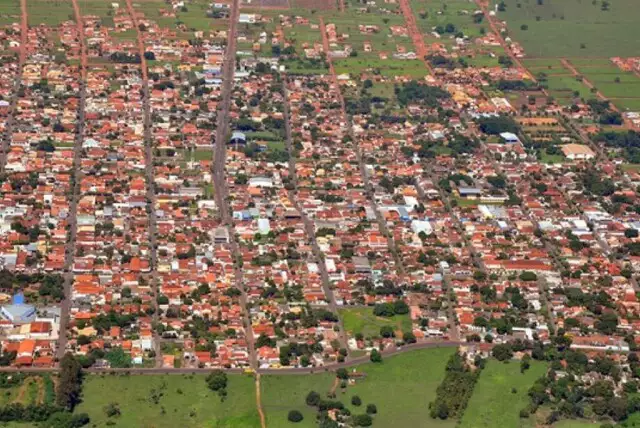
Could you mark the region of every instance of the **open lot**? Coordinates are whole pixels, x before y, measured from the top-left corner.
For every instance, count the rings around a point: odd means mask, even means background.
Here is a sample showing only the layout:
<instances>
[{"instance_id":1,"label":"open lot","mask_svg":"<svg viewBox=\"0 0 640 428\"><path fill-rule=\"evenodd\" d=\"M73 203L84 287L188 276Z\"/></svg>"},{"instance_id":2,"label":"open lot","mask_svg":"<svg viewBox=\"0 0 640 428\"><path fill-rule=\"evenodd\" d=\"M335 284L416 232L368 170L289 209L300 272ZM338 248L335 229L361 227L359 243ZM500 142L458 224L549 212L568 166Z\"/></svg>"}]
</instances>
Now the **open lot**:
<instances>
[{"instance_id":1,"label":"open lot","mask_svg":"<svg viewBox=\"0 0 640 428\"><path fill-rule=\"evenodd\" d=\"M506 11L497 13L498 19L506 21L513 38L522 43L528 56L545 57L593 57L634 56L640 49L640 38L634 36L637 32L637 22L640 17L640 10L636 0L618 0L610 2L609 10L602 10L601 3L588 0L543 1L541 6L537 0L505 0ZM494 0L492 4L499 3Z\"/></svg>"},{"instance_id":2,"label":"open lot","mask_svg":"<svg viewBox=\"0 0 640 428\"><path fill-rule=\"evenodd\" d=\"M396 315L390 318L378 317L373 314L373 308L356 308L352 309L342 309L339 311L343 321L345 330L352 336L361 333L365 338L375 336L379 336L380 328L384 326L391 326L397 331L401 332L410 330L411 326L411 321L408 315Z\"/></svg>"},{"instance_id":3,"label":"open lot","mask_svg":"<svg viewBox=\"0 0 640 428\"><path fill-rule=\"evenodd\" d=\"M153 427L218 427L235 428L260 427L258 414L256 409L254 380L250 377L230 374L227 387L228 395L223 403L216 393L208 389L204 375L173 375L165 376L88 376L84 382L83 393L83 400L76 411L89 413L92 425L100 427L109 425L111 419L117 426L128 427L142 426ZM118 417L108 418L103 408L112 403L117 403L121 413Z\"/></svg>"},{"instance_id":4,"label":"open lot","mask_svg":"<svg viewBox=\"0 0 640 428\"><path fill-rule=\"evenodd\" d=\"M343 402L353 414L363 413L367 404L372 403L377 405L378 413L374 418L374 426L381 427L394 427L393 426L446 428L455 426L455 421L444 421L430 419L428 404L434 397L438 386L444 376L444 368L452 352L452 348L439 348L411 352L386 359L380 364L369 363L356 367L355 371L367 375L343 390L338 387L336 391L337 399ZM305 427L315 427L315 409L308 407L305 403L305 396L313 389L324 397L332 387L334 378L333 374L324 373L305 376L262 376L262 397L268 428ZM300 423L294 424L287 421L287 413L295 408L304 414L304 420ZM358 395L362 401L362 406L358 407L351 405L352 395Z\"/></svg>"},{"instance_id":5,"label":"open lot","mask_svg":"<svg viewBox=\"0 0 640 428\"><path fill-rule=\"evenodd\" d=\"M546 365L538 362L532 362L530 369L520 374L520 363L513 361L505 364L494 360L490 360L480 376L461 422L461 426L468 428L475 428L503 426L508 427L528 427L529 421L520 419L519 412L529 403L528 390L535 381L546 372Z\"/></svg>"}]
</instances>

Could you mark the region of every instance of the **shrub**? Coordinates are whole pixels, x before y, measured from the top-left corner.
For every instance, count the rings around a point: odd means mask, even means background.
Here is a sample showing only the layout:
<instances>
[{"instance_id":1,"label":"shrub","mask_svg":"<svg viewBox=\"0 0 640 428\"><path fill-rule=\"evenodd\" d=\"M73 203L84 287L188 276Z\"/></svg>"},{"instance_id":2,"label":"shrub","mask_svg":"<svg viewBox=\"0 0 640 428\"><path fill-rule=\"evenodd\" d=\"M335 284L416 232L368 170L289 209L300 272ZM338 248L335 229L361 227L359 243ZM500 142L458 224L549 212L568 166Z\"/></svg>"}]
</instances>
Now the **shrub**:
<instances>
[{"instance_id":1,"label":"shrub","mask_svg":"<svg viewBox=\"0 0 640 428\"><path fill-rule=\"evenodd\" d=\"M302 414L299 411L295 410L291 410L288 414L288 420L292 422L297 423L303 420L304 418Z\"/></svg>"}]
</instances>

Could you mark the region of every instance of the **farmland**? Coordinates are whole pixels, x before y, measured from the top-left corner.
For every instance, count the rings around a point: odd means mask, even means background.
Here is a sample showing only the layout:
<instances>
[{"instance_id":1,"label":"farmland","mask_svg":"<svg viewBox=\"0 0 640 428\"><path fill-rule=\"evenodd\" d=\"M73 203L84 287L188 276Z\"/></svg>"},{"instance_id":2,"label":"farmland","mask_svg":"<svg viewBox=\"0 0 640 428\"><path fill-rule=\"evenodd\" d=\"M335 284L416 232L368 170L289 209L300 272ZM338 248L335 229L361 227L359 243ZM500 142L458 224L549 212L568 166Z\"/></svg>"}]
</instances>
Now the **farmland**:
<instances>
[{"instance_id":1,"label":"farmland","mask_svg":"<svg viewBox=\"0 0 640 428\"><path fill-rule=\"evenodd\" d=\"M588 0L571 0L538 2L537 0L505 0L506 11L497 13L499 20L506 20L512 37L522 44L528 56L543 57L597 57L632 56L640 50L640 39L633 36L637 31L637 23L640 13L635 0L618 0L610 3L608 10L602 10L601 3Z\"/></svg>"}]
</instances>

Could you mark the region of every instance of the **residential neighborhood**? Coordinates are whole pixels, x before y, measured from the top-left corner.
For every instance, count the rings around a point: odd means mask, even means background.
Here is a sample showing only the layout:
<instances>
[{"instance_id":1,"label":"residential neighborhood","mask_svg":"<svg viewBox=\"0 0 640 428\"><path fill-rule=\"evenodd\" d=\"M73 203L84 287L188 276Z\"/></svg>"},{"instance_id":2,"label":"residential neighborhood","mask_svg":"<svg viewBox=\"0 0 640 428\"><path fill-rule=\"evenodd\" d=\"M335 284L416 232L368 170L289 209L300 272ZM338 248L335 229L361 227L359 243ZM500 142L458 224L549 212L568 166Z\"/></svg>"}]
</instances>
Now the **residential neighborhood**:
<instances>
[{"instance_id":1,"label":"residential neighborhood","mask_svg":"<svg viewBox=\"0 0 640 428\"><path fill-rule=\"evenodd\" d=\"M159 368L286 369L327 367L380 350L397 350L402 344L483 343L489 348L518 339L547 342L560 330L572 338L571 347L589 352L625 352L637 346L640 330L637 271L640 266L636 112L623 112L609 101L569 95L552 96L540 73L525 68L526 51L515 42L505 44L502 32L464 33L448 26L424 33L400 5L376 1L352 12L363 18L357 25L333 14L297 14L295 9L241 7L239 14L231 3L206 4L167 2L151 7L120 1L96 8L83 4L58 23L30 15L27 26L16 20L1 27L3 79L0 83L2 130L0 234L1 347L9 367L54 367L67 351L77 356L85 368ZM631 76L633 67L619 57L610 62Z\"/></svg>"}]
</instances>

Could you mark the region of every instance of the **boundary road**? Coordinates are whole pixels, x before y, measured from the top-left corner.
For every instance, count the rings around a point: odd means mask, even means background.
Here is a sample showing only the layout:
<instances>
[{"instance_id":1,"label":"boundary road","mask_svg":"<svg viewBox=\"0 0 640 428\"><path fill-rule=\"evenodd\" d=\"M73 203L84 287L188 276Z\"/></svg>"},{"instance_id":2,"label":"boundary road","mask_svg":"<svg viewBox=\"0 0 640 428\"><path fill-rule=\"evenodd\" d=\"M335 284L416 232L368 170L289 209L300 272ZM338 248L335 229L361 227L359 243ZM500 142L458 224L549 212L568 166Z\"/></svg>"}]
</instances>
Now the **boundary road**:
<instances>
[{"instance_id":1,"label":"boundary road","mask_svg":"<svg viewBox=\"0 0 640 428\"><path fill-rule=\"evenodd\" d=\"M136 375L150 375L173 374L177 375L190 374L206 374L211 372L214 368L131 368L127 369L119 368L99 369L95 368L83 369L83 372L89 374L118 373ZM333 371L342 368L347 368L359 365L370 361L370 357L366 355L361 357L353 358L345 362L322 367L283 369L256 369L254 373L264 375L304 375ZM453 341L431 341L406 345L381 351L382 357L389 357L417 350L459 346L465 344L465 342ZM0 372L37 373L42 373L57 372L60 368L45 368L31 367L27 368L7 367L0 367ZM225 372L239 374L244 373L244 370L240 368L233 368L231 369L221 369Z\"/></svg>"}]
</instances>

